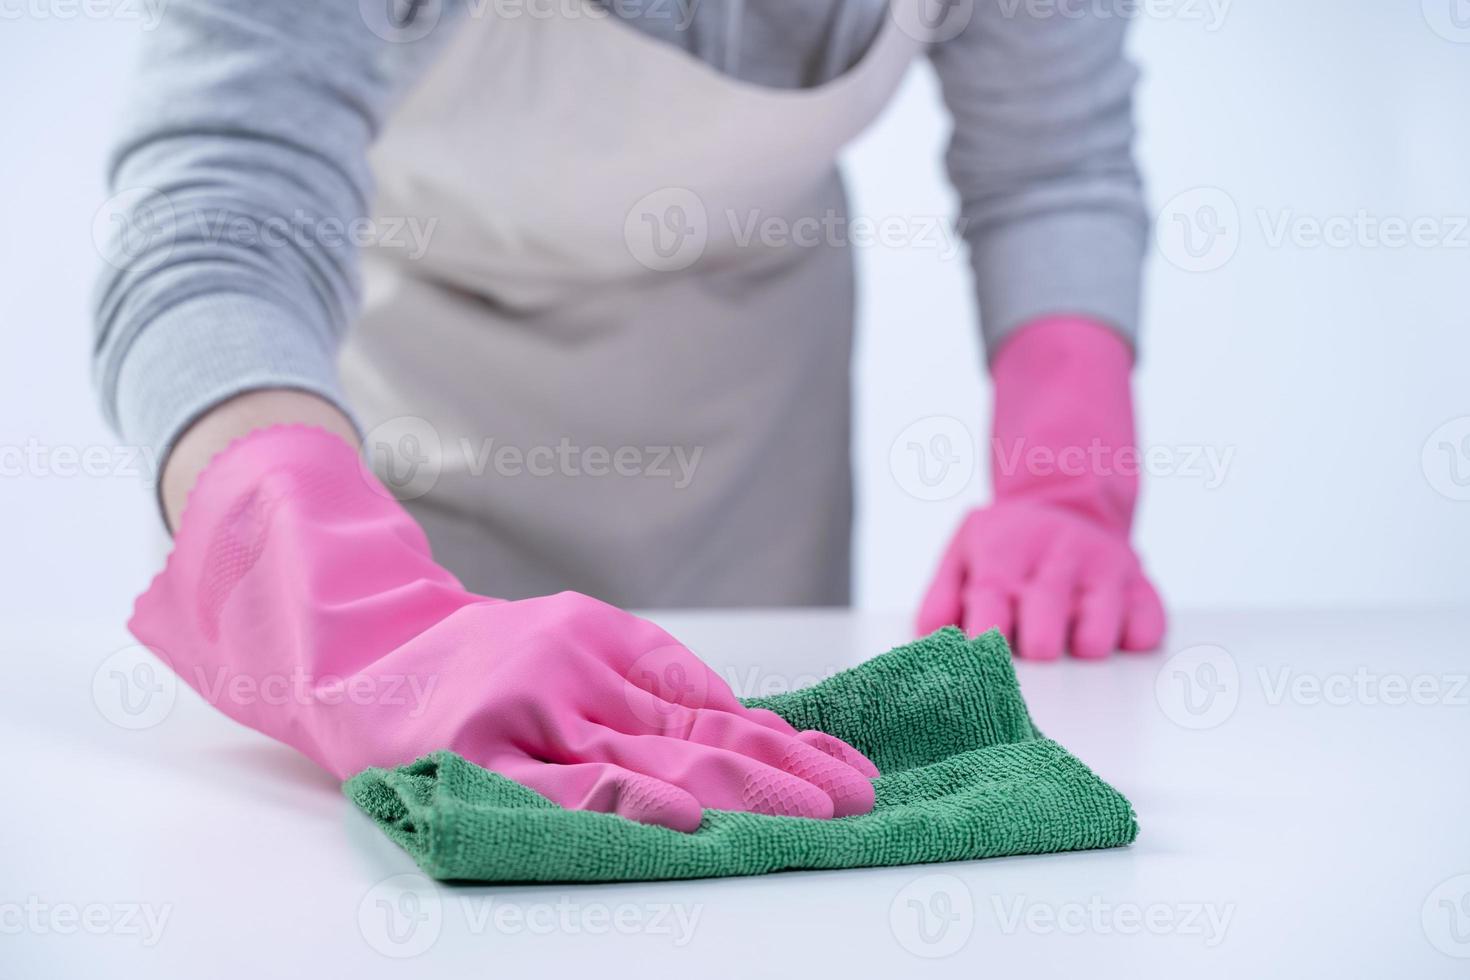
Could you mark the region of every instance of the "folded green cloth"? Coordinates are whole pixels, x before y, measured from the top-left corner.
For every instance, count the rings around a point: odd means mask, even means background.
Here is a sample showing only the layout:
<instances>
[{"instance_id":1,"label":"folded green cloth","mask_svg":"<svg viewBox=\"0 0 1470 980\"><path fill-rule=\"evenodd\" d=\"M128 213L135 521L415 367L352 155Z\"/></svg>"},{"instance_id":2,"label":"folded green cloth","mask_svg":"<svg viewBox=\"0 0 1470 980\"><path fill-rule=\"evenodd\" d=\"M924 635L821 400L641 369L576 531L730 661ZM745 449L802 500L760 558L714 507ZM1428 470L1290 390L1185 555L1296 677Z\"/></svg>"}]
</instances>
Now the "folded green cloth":
<instances>
[{"instance_id":1,"label":"folded green cloth","mask_svg":"<svg viewBox=\"0 0 1470 980\"><path fill-rule=\"evenodd\" d=\"M637 823L615 815L565 810L528 788L444 751L392 770L368 769L345 783L345 793L434 878L502 882L597 882L759 874L790 869L825 869L907 864L1120 846L1135 840L1138 825L1129 802L1062 747L1038 733L1020 694L1007 644L997 631L971 640L950 627L799 691L745 702L777 712L799 729L818 729L839 736L867 754L882 772L872 813L827 821L711 810L693 835Z\"/></svg>"}]
</instances>

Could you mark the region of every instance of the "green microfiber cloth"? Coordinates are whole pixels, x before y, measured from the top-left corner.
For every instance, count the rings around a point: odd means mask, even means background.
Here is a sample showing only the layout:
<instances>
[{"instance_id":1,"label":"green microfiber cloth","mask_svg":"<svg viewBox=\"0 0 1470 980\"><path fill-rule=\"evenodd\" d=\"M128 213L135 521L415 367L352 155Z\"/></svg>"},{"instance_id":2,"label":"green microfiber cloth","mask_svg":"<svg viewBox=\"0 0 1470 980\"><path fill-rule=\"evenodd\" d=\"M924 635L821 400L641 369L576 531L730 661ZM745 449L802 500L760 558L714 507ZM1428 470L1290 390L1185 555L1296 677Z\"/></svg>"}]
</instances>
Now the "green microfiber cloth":
<instances>
[{"instance_id":1,"label":"green microfiber cloth","mask_svg":"<svg viewBox=\"0 0 1470 980\"><path fill-rule=\"evenodd\" d=\"M530 789L445 751L392 770L367 769L344 784L346 794L434 878L500 882L598 882L748 875L792 869L825 869L907 864L1120 846L1134 841L1138 826L1129 802L1067 751L1035 729L1019 690L1008 647L997 631L972 640L950 627L799 691L744 702L776 711L799 729L817 729L839 736L868 755L881 771L872 813L823 821L710 810L694 834L637 823L615 815L563 809Z\"/></svg>"}]
</instances>

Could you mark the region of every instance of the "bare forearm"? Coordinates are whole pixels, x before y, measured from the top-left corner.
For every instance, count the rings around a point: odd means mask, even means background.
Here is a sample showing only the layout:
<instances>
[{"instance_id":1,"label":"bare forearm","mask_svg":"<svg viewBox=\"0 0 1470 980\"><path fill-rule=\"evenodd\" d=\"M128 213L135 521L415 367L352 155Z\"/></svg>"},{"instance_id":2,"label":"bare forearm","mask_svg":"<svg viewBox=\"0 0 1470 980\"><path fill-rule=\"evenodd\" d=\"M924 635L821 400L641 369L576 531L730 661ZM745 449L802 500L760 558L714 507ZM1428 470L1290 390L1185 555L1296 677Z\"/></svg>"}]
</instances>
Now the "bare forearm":
<instances>
[{"instance_id":1,"label":"bare forearm","mask_svg":"<svg viewBox=\"0 0 1470 980\"><path fill-rule=\"evenodd\" d=\"M336 406L319 396L296 390L272 389L245 393L223 402L195 421L177 441L165 464L161 485L161 499L170 532L176 529L189 493L208 462L232 441L257 429L280 424L304 424L318 426L340 436L354 446L358 444L358 436L352 424Z\"/></svg>"}]
</instances>

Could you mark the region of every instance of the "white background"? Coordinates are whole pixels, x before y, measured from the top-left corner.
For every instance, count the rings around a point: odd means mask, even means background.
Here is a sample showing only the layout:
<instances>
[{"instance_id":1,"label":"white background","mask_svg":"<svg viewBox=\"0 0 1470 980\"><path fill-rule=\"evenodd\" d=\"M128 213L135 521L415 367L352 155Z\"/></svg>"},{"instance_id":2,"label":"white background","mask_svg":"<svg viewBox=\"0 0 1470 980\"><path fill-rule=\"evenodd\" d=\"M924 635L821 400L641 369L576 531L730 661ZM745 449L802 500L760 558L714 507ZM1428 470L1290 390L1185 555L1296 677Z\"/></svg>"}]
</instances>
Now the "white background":
<instances>
[{"instance_id":1,"label":"white background","mask_svg":"<svg viewBox=\"0 0 1470 980\"><path fill-rule=\"evenodd\" d=\"M1445 605L1470 598L1470 502L1455 501L1452 462L1470 479L1470 453L1423 447L1443 423L1470 418L1470 230L1460 226L1470 212L1470 6L1459 0L1383 3L1146 0L1132 43L1145 74L1139 100L1140 156L1163 232L1150 258L1140 399L1143 440L1182 467L1198 449L1230 460L1219 487L1188 470L1148 482L1140 526L1141 549L1172 603L1191 607ZM159 560L151 500L119 458L112 476L66 476L16 458L15 449L112 447L88 383L89 291L97 263L89 229L102 198L102 165L145 12L139 1L88 17L61 0L0 0L0 83L6 96L0 140L0 191L6 223L0 242L0 309L10 343L0 366L0 488L9 557L0 567L0 606L10 614L121 619ZM855 453L860 478L857 601L868 609L907 610L916 601L935 555L965 508L985 498L983 465L955 497L924 503L904 491L912 477L889 465L893 441L914 423L939 415L963 420L978 454L988 421L965 261L932 249L864 249L859 254L864 275ZM939 165L946 125L931 74L918 68L884 119L850 154L856 215L951 215L954 205ZM1386 246L1371 226L1336 245L1315 244L1301 235L1362 213L1370 219L1426 220L1438 246ZM1202 220L1199 205L1214 206L1222 233L1200 272L1185 271L1179 220Z\"/></svg>"}]
</instances>

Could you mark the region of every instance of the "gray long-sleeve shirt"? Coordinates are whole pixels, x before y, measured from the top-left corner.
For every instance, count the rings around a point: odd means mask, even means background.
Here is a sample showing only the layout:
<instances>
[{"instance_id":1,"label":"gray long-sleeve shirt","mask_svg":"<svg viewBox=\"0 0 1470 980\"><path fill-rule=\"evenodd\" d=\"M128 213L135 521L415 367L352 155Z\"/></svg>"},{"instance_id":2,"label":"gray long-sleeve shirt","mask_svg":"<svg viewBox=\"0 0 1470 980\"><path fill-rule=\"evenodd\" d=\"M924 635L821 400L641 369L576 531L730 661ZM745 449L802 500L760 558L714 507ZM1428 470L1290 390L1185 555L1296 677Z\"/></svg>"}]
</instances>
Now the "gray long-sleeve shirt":
<instances>
[{"instance_id":1,"label":"gray long-sleeve shirt","mask_svg":"<svg viewBox=\"0 0 1470 980\"><path fill-rule=\"evenodd\" d=\"M368 148L398 98L436 54L462 8L485 0L437 0L397 7L397 15L434 13L436 28L417 41L413 24L395 32L386 22L393 0L174 0L146 43L126 122L110 168L117 230L97 292L94 370L104 410L124 438L164 454L191 420L232 395L264 387L299 388L345 404L336 380L335 350L358 305L357 255L350 235L319 233L366 217L371 197ZM970 248L985 338L991 347L1017 326L1048 312L1090 315L1131 336L1136 330L1140 268L1147 229L1139 181L1131 153L1134 70L1123 55L1124 19L1017 0L978 0L964 31L930 49L955 126L947 163L961 200L961 225ZM790 89L828 81L859 61L887 14L881 0L599 0L610 14L743 80Z\"/></svg>"}]
</instances>

